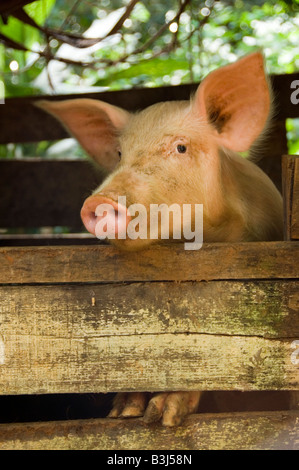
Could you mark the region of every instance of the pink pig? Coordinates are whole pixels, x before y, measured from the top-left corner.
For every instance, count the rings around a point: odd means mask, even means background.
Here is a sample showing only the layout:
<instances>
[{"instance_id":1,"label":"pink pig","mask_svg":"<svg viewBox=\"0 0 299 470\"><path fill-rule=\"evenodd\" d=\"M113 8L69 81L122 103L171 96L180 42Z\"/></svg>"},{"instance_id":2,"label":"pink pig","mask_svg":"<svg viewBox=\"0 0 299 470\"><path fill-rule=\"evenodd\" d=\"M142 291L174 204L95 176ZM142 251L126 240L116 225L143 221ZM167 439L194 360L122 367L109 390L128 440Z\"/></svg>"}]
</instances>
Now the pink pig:
<instances>
[{"instance_id":1,"label":"pink pig","mask_svg":"<svg viewBox=\"0 0 299 470\"><path fill-rule=\"evenodd\" d=\"M261 53L254 53L232 64L214 71L205 78L190 101L165 102L156 104L140 112L134 114L98 100L77 99L60 102L39 102L40 106L60 120L68 130L97 162L112 172L84 203L81 212L82 219L88 231L96 235L96 225L104 215L97 215L97 207L102 204L110 204L113 209L109 217L117 219L115 237L111 242L121 249L132 250L142 248L153 242L152 238L140 239L122 238L117 237L120 222L127 228L131 218L126 207L134 203L142 203L148 211L151 204L203 204L203 238L205 242L232 242L282 239L283 216L281 195L266 174L251 161L235 153L247 151L262 133L267 126L271 109L271 96ZM143 416L148 423L162 418L162 425L171 426L179 424L185 415L197 410L201 392L174 392L156 394L148 401L148 394L140 393L118 394L109 417ZM127 206L118 204L118 196L126 196Z\"/></svg>"}]
</instances>

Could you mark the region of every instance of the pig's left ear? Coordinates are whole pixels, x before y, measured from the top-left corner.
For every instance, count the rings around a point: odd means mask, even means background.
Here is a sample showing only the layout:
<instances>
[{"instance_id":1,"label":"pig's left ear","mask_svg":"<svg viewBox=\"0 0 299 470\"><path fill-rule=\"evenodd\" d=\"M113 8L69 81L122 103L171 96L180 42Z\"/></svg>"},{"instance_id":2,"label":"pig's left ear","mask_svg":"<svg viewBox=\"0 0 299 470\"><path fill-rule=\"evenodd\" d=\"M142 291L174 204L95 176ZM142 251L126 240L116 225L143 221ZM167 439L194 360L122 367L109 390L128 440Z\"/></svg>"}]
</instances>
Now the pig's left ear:
<instances>
[{"instance_id":1,"label":"pig's left ear","mask_svg":"<svg viewBox=\"0 0 299 470\"><path fill-rule=\"evenodd\" d=\"M209 74L198 87L193 103L193 111L208 120L214 127L216 137L220 145L239 152L248 150L263 130L269 116L271 101L267 79L264 70L263 57L261 53L254 53L239 60L235 63L218 69Z\"/></svg>"},{"instance_id":2,"label":"pig's left ear","mask_svg":"<svg viewBox=\"0 0 299 470\"><path fill-rule=\"evenodd\" d=\"M118 133L127 123L131 115L125 110L101 101L90 99L71 99L63 101L47 101L41 100L36 102L35 105L50 113L60 121L69 133L75 137L91 157L98 163L109 170L113 170L119 160L117 149L118 145Z\"/></svg>"}]
</instances>

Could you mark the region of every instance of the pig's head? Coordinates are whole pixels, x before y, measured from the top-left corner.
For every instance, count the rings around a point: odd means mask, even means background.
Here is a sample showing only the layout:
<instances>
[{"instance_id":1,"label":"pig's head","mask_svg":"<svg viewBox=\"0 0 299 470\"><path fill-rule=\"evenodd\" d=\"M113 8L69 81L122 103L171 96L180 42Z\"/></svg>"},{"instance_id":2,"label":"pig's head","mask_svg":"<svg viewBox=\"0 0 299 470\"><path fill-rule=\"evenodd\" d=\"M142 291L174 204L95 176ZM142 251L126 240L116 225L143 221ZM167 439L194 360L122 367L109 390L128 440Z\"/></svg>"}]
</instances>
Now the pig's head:
<instances>
[{"instance_id":1,"label":"pig's head","mask_svg":"<svg viewBox=\"0 0 299 470\"><path fill-rule=\"evenodd\" d=\"M132 219L127 208L133 204L142 204L149 215L150 204L204 204L204 236L207 241L212 238L212 234L230 214L229 196L223 179L221 156L223 149L239 152L246 151L261 133L266 124L270 108L270 95L263 65L263 56L259 53L254 53L234 63L212 72L205 78L190 101L167 102L156 104L140 112L132 114L122 109L97 100L77 99L60 102L48 101L40 102L40 106L60 120L94 160L110 171L109 177L85 201L81 211L82 219L88 231L96 235L98 222L113 218L115 223L115 237L110 241L125 249L136 249L151 243L148 218L148 236L144 239L133 239L126 235L124 239L118 236L118 232L125 230ZM97 209L104 204L108 204L106 212ZM126 205L119 203L119 197L126 201ZM170 238L173 230L170 225Z\"/></svg>"}]
</instances>

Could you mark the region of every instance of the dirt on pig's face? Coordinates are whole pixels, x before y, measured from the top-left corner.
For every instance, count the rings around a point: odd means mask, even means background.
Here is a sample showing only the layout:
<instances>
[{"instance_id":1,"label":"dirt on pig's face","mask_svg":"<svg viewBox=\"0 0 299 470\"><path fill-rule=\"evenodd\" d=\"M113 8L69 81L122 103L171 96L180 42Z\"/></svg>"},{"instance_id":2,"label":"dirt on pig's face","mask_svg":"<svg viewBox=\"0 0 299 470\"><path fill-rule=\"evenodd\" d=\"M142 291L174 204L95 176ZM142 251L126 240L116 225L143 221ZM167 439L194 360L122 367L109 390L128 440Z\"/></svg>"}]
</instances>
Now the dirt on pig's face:
<instances>
[{"instance_id":1,"label":"dirt on pig's face","mask_svg":"<svg viewBox=\"0 0 299 470\"><path fill-rule=\"evenodd\" d=\"M103 196L117 202L119 196L125 196L127 207L133 204L141 204L146 208L148 230L146 239L137 239L133 240L128 237L124 240L117 239L109 241L124 249L138 249L154 242L150 235L150 206L154 204L179 205L183 211L183 204L191 205L191 215L195 204L206 204L207 198L210 206L214 206L214 213L216 217L219 210L219 184L218 180L219 164L219 156L216 145L213 141L212 130L208 123L192 115L189 102L168 102L154 105L139 113L132 115L127 125L118 136L118 147L116 151L120 153L120 161L116 168L93 194ZM170 241L173 234L173 224L170 216ZM161 227L159 227L159 240L161 236ZM190 221L194 229L194 219Z\"/></svg>"}]
</instances>

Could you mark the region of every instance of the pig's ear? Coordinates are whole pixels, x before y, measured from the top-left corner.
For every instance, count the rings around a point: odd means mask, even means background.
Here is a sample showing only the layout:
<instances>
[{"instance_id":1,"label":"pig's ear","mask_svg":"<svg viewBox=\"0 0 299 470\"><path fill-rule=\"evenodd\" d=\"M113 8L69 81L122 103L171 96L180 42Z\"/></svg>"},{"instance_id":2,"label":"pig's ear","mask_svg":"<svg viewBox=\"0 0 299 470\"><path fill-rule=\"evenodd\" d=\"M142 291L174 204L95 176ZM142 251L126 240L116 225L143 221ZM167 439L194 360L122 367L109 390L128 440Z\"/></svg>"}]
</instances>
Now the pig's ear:
<instances>
[{"instance_id":1,"label":"pig's ear","mask_svg":"<svg viewBox=\"0 0 299 470\"><path fill-rule=\"evenodd\" d=\"M230 65L218 69L209 74L199 86L194 98L193 109L213 125L216 137L220 145L235 151L246 151L261 133L267 121L270 111L271 99L267 79L264 70L263 55L258 52L245 57Z\"/></svg>"},{"instance_id":2,"label":"pig's ear","mask_svg":"<svg viewBox=\"0 0 299 470\"><path fill-rule=\"evenodd\" d=\"M48 101L40 100L34 104L48 112L59 120L70 134L74 136L91 157L108 170L112 170L118 162L119 158L117 148L118 143L117 139L119 131L126 125L131 115L126 111L122 109L101 101L90 99L72 99L64 101Z\"/></svg>"}]
</instances>

